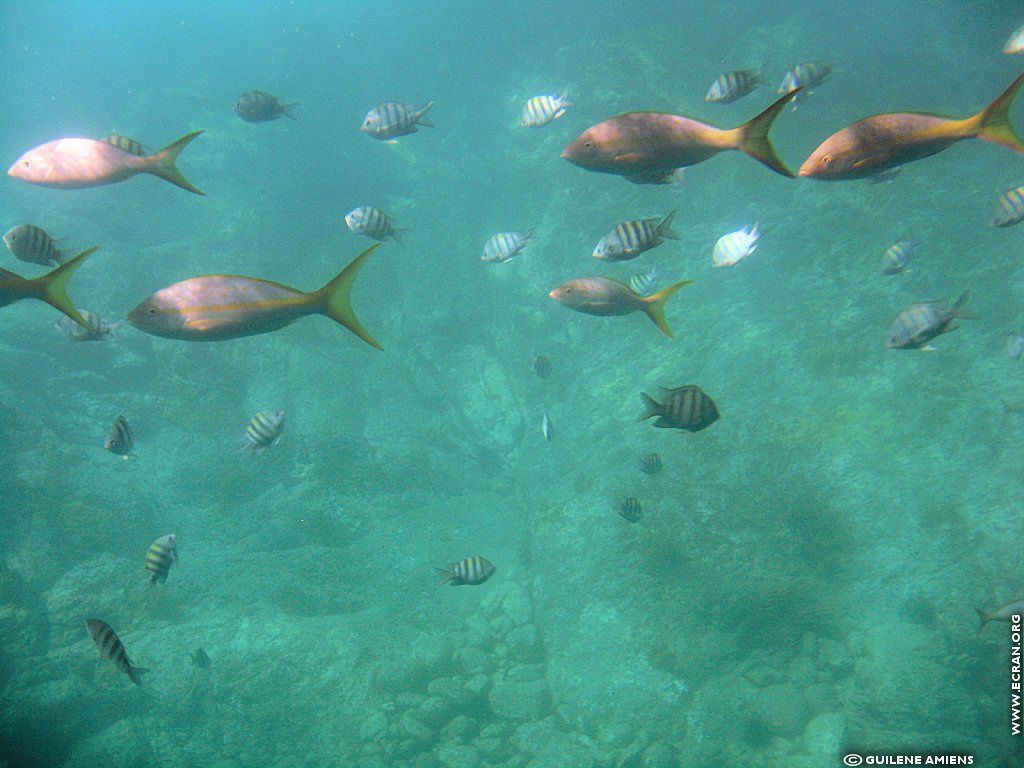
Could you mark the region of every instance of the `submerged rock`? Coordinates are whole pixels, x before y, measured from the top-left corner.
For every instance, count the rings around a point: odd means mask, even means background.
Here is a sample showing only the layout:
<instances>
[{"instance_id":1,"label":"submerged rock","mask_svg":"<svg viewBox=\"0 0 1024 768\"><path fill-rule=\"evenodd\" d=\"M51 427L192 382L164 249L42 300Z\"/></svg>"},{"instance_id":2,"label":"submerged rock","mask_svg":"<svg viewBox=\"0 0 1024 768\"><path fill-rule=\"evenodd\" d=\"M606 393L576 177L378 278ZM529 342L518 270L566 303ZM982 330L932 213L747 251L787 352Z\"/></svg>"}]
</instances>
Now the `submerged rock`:
<instances>
[{"instance_id":1,"label":"submerged rock","mask_svg":"<svg viewBox=\"0 0 1024 768\"><path fill-rule=\"evenodd\" d=\"M526 682L496 681L487 696L492 710L496 716L508 719L539 720L549 713L551 705L551 694L546 682L542 679Z\"/></svg>"}]
</instances>

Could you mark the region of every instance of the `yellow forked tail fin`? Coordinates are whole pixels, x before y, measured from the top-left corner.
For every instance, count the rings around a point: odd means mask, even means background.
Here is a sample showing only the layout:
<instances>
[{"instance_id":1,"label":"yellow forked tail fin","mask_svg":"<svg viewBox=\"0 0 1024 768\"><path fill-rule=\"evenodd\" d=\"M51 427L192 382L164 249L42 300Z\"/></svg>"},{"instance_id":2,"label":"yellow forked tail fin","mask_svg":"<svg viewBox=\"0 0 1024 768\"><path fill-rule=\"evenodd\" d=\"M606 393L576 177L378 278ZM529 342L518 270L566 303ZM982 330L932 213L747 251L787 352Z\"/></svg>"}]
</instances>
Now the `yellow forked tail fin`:
<instances>
[{"instance_id":1,"label":"yellow forked tail fin","mask_svg":"<svg viewBox=\"0 0 1024 768\"><path fill-rule=\"evenodd\" d=\"M685 280L668 287L657 293L643 299L645 312L661 331L670 338L675 338L665 319L664 310L665 303L677 291L693 282L692 280Z\"/></svg>"},{"instance_id":2,"label":"yellow forked tail fin","mask_svg":"<svg viewBox=\"0 0 1024 768\"><path fill-rule=\"evenodd\" d=\"M71 301L66 292L66 287L73 273L90 256L99 248L96 246L83 252L44 275L28 281L35 295L72 319L84 328L88 328L88 324Z\"/></svg>"},{"instance_id":3,"label":"yellow forked tail fin","mask_svg":"<svg viewBox=\"0 0 1024 768\"><path fill-rule=\"evenodd\" d=\"M152 157L154 162L148 171L182 188L199 195L206 195L203 191L192 185L176 166L175 161L183 149L193 140L205 131L199 130L186 135L165 147Z\"/></svg>"},{"instance_id":4,"label":"yellow forked tail fin","mask_svg":"<svg viewBox=\"0 0 1024 768\"><path fill-rule=\"evenodd\" d=\"M323 313L344 326L360 338L377 349L383 349L380 345L359 322L351 306L349 295L357 274L373 251L380 246L380 242L369 247L358 256L343 270L324 287L312 294L314 303L319 304Z\"/></svg>"},{"instance_id":5,"label":"yellow forked tail fin","mask_svg":"<svg viewBox=\"0 0 1024 768\"><path fill-rule=\"evenodd\" d=\"M1010 122L1009 111L1018 92L1024 82L1024 74L1022 74L998 97L987 107L968 121L976 130L976 134L979 139L998 144L1020 153L1024 154L1024 142L1016 132Z\"/></svg>"},{"instance_id":6,"label":"yellow forked tail fin","mask_svg":"<svg viewBox=\"0 0 1024 768\"><path fill-rule=\"evenodd\" d=\"M779 174L794 179L794 174L789 170L778 155L770 140L769 133L772 124L785 107L803 88L798 88L781 97L765 110L737 129L739 136L737 149L749 155Z\"/></svg>"}]
</instances>

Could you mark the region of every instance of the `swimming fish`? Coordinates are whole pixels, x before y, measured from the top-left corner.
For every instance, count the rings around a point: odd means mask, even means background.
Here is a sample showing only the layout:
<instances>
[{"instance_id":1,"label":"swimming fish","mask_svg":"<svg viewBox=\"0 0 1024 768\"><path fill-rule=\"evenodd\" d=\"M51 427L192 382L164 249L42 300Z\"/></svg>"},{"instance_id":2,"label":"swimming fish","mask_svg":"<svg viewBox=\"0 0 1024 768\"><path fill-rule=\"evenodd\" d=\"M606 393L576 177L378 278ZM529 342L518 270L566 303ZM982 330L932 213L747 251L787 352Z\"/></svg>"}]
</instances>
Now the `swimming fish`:
<instances>
[{"instance_id":1,"label":"swimming fish","mask_svg":"<svg viewBox=\"0 0 1024 768\"><path fill-rule=\"evenodd\" d=\"M656 286L660 276L657 270L656 265L652 264L646 272L637 273L631 276L629 284L633 291L642 297L648 295Z\"/></svg>"},{"instance_id":2,"label":"swimming fish","mask_svg":"<svg viewBox=\"0 0 1024 768\"><path fill-rule=\"evenodd\" d=\"M543 415L541 423L541 428L542 434L546 441L552 441L554 438L554 431L552 422L549 415L546 411Z\"/></svg>"},{"instance_id":3,"label":"swimming fish","mask_svg":"<svg viewBox=\"0 0 1024 768\"><path fill-rule=\"evenodd\" d=\"M447 584L451 586L468 585L478 585L489 579L496 571L496 567L485 558L480 556L473 556L454 563L449 564L446 568L434 568L445 577L440 584Z\"/></svg>"},{"instance_id":4,"label":"swimming fish","mask_svg":"<svg viewBox=\"0 0 1024 768\"><path fill-rule=\"evenodd\" d=\"M622 222L600 240L591 255L595 258L610 261L630 260L659 245L666 239L680 240L680 236L671 227L676 211L671 211L668 216Z\"/></svg>"},{"instance_id":5,"label":"swimming fish","mask_svg":"<svg viewBox=\"0 0 1024 768\"><path fill-rule=\"evenodd\" d=\"M685 116L653 112L636 112L624 114L593 126L585 131L563 150L561 157L586 170L619 175L634 183L659 184L669 183L675 171L700 163L725 150L737 150L749 155L779 174L792 178L793 174L779 158L769 138L769 130L773 122L789 102L799 93L799 89L783 96L750 121L734 129L721 129Z\"/></svg>"},{"instance_id":6,"label":"swimming fish","mask_svg":"<svg viewBox=\"0 0 1024 768\"><path fill-rule=\"evenodd\" d=\"M560 96L550 95L542 95L531 98L526 102L522 111L521 122L521 127L542 127L564 115L566 110L574 105L568 101L568 88L565 88Z\"/></svg>"},{"instance_id":7,"label":"swimming fish","mask_svg":"<svg viewBox=\"0 0 1024 768\"><path fill-rule=\"evenodd\" d=\"M88 323L71 301L66 292L66 286L73 273L99 247L93 247L79 254L70 260L41 276L31 279L27 279L5 269L0 269L0 309L19 300L33 298L46 302L75 321L84 328L88 328Z\"/></svg>"},{"instance_id":8,"label":"swimming fish","mask_svg":"<svg viewBox=\"0 0 1024 768\"><path fill-rule=\"evenodd\" d=\"M52 236L42 229L32 224L21 224L8 231L3 237L3 241L12 254L20 260L47 266L56 266L63 262L63 253L58 249Z\"/></svg>"},{"instance_id":9,"label":"swimming fish","mask_svg":"<svg viewBox=\"0 0 1024 768\"><path fill-rule=\"evenodd\" d=\"M202 669L209 669L211 666L211 660L207 653L202 648L198 648L193 651L190 651L190 659L193 665Z\"/></svg>"},{"instance_id":10,"label":"swimming fish","mask_svg":"<svg viewBox=\"0 0 1024 768\"><path fill-rule=\"evenodd\" d=\"M361 253L341 272L321 289L308 293L262 279L229 275L219 275L191 278L158 291L135 308L127 317L127 322L138 329L152 335L189 341L217 341L273 332L307 315L323 314L342 325L370 345L381 348L356 318L349 299L351 287L360 269L379 244L375 244Z\"/></svg>"},{"instance_id":11,"label":"swimming fish","mask_svg":"<svg viewBox=\"0 0 1024 768\"><path fill-rule=\"evenodd\" d=\"M596 316L613 316L626 315L638 311L643 311L666 336L675 338L664 317L664 305L675 292L694 281L688 280L679 282L651 296L645 297L640 296L624 283L608 277L587 277L572 279L550 292L549 297L572 310Z\"/></svg>"},{"instance_id":12,"label":"swimming fish","mask_svg":"<svg viewBox=\"0 0 1024 768\"><path fill-rule=\"evenodd\" d=\"M485 243L481 260L488 263L502 263L511 259L518 255L528 246L535 241L533 228L522 231L503 232L492 236Z\"/></svg>"},{"instance_id":13,"label":"swimming fish","mask_svg":"<svg viewBox=\"0 0 1024 768\"><path fill-rule=\"evenodd\" d=\"M393 143L395 138L413 133L418 130L417 126L434 127L433 122L425 115L434 105L434 101L429 101L424 107L418 108L410 104L394 102L382 102L368 112L361 127L362 132L376 139Z\"/></svg>"},{"instance_id":14,"label":"swimming fish","mask_svg":"<svg viewBox=\"0 0 1024 768\"><path fill-rule=\"evenodd\" d=\"M643 516L642 504L636 497L626 497L619 501L617 508L618 514L630 523L635 523L641 520Z\"/></svg>"},{"instance_id":15,"label":"swimming fish","mask_svg":"<svg viewBox=\"0 0 1024 768\"><path fill-rule=\"evenodd\" d=\"M134 445L132 431L126 419L120 414L115 420L109 432L104 444L105 449L110 452L120 456L127 461L133 455L131 452Z\"/></svg>"},{"instance_id":16,"label":"swimming fish","mask_svg":"<svg viewBox=\"0 0 1024 768\"><path fill-rule=\"evenodd\" d=\"M641 460L640 470L644 473L651 476L659 474L663 468L663 462L661 456L655 452L646 454Z\"/></svg>"},{"instance_id":17,"label":"swimming fish","mask_svg":"<svg viewBox=\"0 0 1024 768\"><path fill-rule=\"evenodd\" d=\"M188 191L201 195L206 194L190 183L175 165L176 158L186 146L204 131L200 130L187 134L153 155L140 157L108 142L82 138L65 138L49 142L30 150L21 156L8 171L8 175L26 182L43 186L67 189L88 188L123 181L141 173L150 173L166 180Z\"/></svg>"},{"instance_id":18,"label":"swimming fish","mask_svg":"<svg viewBox=\"0 0 1024 768\"><path fill-rule=\"evenodd\" d=\"M543 355L538 355L534 357L532 368L535 374L542 379L546 379L550 376L551 370L551 364L548 358Z\"/></svg>"},{"instance_id":19,"label":"swimming fish","mask_svg":"<svg viewBox=\"0 0 1024 768\"><path fill-rule=\"evenodd\" d=\"M733 266L754 252L761 234L757 221L751 226L722 236L716 243L713 250L712 257L713 266L720 268Z\"/></svg>"},{"instance_id":20,"label":"swimming fish","mask_svg":"<svg viewBox=\"0 0 1024 768\"><path fill-rule=\"evenodd\" d=\"M361 206L352 210L345 215L346 224L353 233L366 236L382 242L390 238L400 243L399 234L408 229L395 227L393 219L386 213L379 209L368 206Z\"/></svg>"},{"instance_id":21,"label":"swimming fish","mask_svg":"<svg viewBox=\"0 0 1024 768\"><path fill-rule=\"evenodd\" d=\"M1024 186L1017 186L1003 193L999 198L994 208L990 227L1006 227L1013 226L1024 220Z\"/></svg>"},{"instance_id":22,"label":"swimming fish","mask_svg":"<svg viewBox=\"0 0 1024 768\"><path fill-rule=\"evenodd\" d=\"M801 88L801 92L793 101L793 110L809 95L814 92L813 89L823 83L833 69L832 64L819 60L796 64L784 77L776 93L781 94L789 93Z\"/></svg>"},{"instance_id":23,"label":"swimming fish","mask_svg":"<svg viewBox=\"0 0 1024 768\"><path fill-rule=\"evenodd\" d=\"M663 402L659 403L646 393L640 393L646 408L636 421L643 421L655 416L659 417L653 424L657 428L674 428L693 433L705 429L719 419L719 413L713 400L698 385L686 385L673 389L661 388L664 393Z\"/></svg>"},{"instance_id":24,"label":"swimming fish","mask_svg":"<svg viewBox=\"0 0 1024 768\"><path fill-rule=\"evenodd\" d=\"M1024 52L1024 24L1013 32L1003 47L1002 52L1006 54L1016 54Z\"/></svg>"},{"instance_id":25,"label":"swimming fish","mask_svg":"<svg viewBox=\"0 0 1024 768\"><path fill-rule=\"evenodd\" d=\"M121 641L112 628L105 622L95 619L87 619L86 624L90 636L98 648L102 658L112 661L118 669L128 675L132 682L137 686L141 686L141 674L150 671L145 668L136 667L132 665Z\"/></svg>"},{"instance_id":26,"label":"swimming fish","mask_svg":"<svg viewBox=\"0 0 1024 768\"><path fill-rule=\"evenodd\" d=\"M72 341L104 341L111 337L117 338L116 332L123 322L111 322L94 313L87 310L80 310L80 314L86 322L86 326L81 326L69 317L65 316L59 317L55 324L55 328Z\"/></svg>"},{"instance_id":27,"label":"swimming fish","mask_svg":"<svg viewBox=\"0 0 1024 768\"><path fill-rule=\"evenodd\" d=\"M963 292L951 307L946 307L938 302L925 302L912 305L903 310L892 323L888 332L886 348L907 349L911 348L930 350L929 342L939 335L953 331L958 327L953 321L958 317L970 318L959 313L969 294L969 290Z\"/></svg>"},{"instance_id":28,"label":"swimming fish","mask_svg":"<svg viewBox=\"0 0 1024 768\"><path fill-rule=\"evenodd\" d=\"M248 450L255 454L261 454L280 440L285 424L285 410L265 410L256 413L251 420L245 432L243 450Z\"/></svg>"},{"instance_id":29,"label":"swimming fish","mask_svg":"<svg viewBox=\"0 0 1024 768\"><path fill-rule=\"evenodd\" d=\"M990 105L974 116L961 120L924 113L887 113L865 118L837 132L825 140L804 162L798 172L798 176L827 181L865 178L906 163L933 155L964 139L976 138L1001 145L1024 155L1024 144L1010 123L1009 110L1024 80L1023 73Z\"/></svg>"},{"instance_id":30,"label":"swimming fish","mask_svg":"<svg viewBox=\"0 0 1024 768\"><path fill-rule=\"evenodd\" d=\"M750 93L765 81L765 66L758 69L745 69L729 71L719 76L711 85L705 97L705 101L724 104L731 103Z\"/></svg>"},{"instance_id":31,"label":"swimming fish","mask_svg":"<svg viewBox=\"0 0 1024 768\"><path fill-rule=\"evenodd\" d=\"M881 271L882 275L892 275L901 273L907 271L908 266L914 255L915 245L909 240L905 239L901 239L889 246L883 255Z\"/></svg>"},{"instance_id":32,"label":"swimming fish","mask_svg":"<svg viewBox=\"0 0 1024 768\"><path fill-rule=\"evenodd\" d=\"M178 562L176 534L169 534L156 539L149 547L145 556L144 567L148 574L148 581L149 585L165 583L172 565Z\"/></svg>"},{"instance_id":33,"label":"swimming fish","mask_svg":"<svg viewBox=\"0 0 1024 768\"><path fill-rule=\"evenodd\" d=\"M282 103L278 97L266 92L258 90L249 90L240 95L233 106L233 111L243 120L254 123L272 121L278 119L283 115L295 121L296 119L292 108L299 106L299 102L287 103Z\"/></svg>"},{"instance_id":34,"label":"swimming fish","mask_svg":"<svg viewBox=\"0 0 1024 768\"><path fill-rule=\"evenodd\" d=\"M1017 615L1024 617L1024 599L1009 602L999 607L992 611L987 611L977 608L975 610L980 619L979 633L989 621L1000 621L1009 622L1012 616Z\"/></svg>"}]
</instances>

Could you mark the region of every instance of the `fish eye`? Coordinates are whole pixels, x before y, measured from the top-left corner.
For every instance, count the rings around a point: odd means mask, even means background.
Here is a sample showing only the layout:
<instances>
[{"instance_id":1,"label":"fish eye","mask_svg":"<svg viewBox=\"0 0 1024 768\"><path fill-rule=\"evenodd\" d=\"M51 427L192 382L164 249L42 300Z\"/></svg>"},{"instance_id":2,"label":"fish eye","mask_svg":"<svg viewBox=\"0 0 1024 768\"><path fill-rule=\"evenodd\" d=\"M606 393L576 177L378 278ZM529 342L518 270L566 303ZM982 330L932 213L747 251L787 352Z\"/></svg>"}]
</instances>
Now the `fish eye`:
<instances>
[{"instance_id":1,"label":"fish eye","mask_svg":"<svg viewBox=\"0 0 1024 768\"><path fill-rule=\"evenodd\" d=\"M592 149L593 147L593 142L589 140L588 140L584 142L584 147L587 149Z\"/></svg>"},{"instance_id":2,"label":"fish eye","mask_svg":"<svg viewBox=\"0 0 1024 768\"><path fill-rule=\"evenodd\" d=\"M31 167L31 161L26 159L23 163L23 168L27 169Z\"/></svg>"},{"instance_id":3,"label":"fish eye","mask_svg":"<svg viewBox=\"0 0 1024 768\"><path fill-rule=\"evenodd\" d=\"M564 289L564 293L567 295L571 293L573 289L568 287Z\"/></svg>"},{"instance_id":4,"label":"fish eye","mask_svg":"<svg viewBox=\"0 0 1024 768\"><path fill-rule=\"evenodd\" d=\"M821 164L826 165L831 164L832 160L831 156L826 154L821 157Z\"/></svg>"},{"instance_id":5,"label":"fish eye","mask_svg":"<svg viewBox=\"0 0 1024 768\"><path fill-rule=\"evenodd\" d=\"M149 314L152 315L158 314L156 308L152 307L149 310Z\"/></svg>"}]
</instances>

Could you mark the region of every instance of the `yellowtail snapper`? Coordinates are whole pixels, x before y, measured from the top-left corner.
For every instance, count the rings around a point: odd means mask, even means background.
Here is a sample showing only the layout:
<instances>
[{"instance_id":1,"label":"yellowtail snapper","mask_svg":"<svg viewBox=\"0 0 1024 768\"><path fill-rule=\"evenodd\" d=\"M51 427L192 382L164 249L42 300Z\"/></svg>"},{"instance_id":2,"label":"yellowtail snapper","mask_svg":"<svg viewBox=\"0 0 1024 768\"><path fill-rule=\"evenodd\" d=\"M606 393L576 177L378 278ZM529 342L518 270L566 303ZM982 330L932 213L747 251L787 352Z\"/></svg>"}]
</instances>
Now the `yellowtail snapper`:
<instances>
[{"instance_id":1,"label":"yellowtail snapper","mask_svg":"<svg viewBox=\"0 0 1024 768\"><path fill-rule=\"evenodd\" d=\"M570 309L586 314L600 316L620 316L639 311L644 312L666 337L675 338L664 317L664 305L673 294L693 281L689 280L679 282L651 296L641 297L627 285L615 279L604 277L587 277L570 280L549 293L549 297Z\"/></svg>"},{"instance_id":2,"label":"yellowtail snapper","mask_svg":"<svg viewBox=\"0 0 1024 768\"><path fill-rule=\"evenodd\" d=\"M495 566L485 558L480 556L473 556L454 563L449 564L446 568L434 568L444 576L440 584L447 584L451 586L470 585L478 585L488 580L496 571Z\"/></svg>"},{"instance_id":3,"label":"yellowtail snapper","mask_svg":"<svg viewBox=\"0 0 1024 768\"><path fill-rule=\"evenodd\" d=\"M133 666L120 639L111 627L106 623L97 619L87 619L86 624L88 632L98 649L102 658L112 661L118 670L128 675L132 682L137 686L141 686L141 674L150 671L147 669Z\"/></svg>"}]
</instances>

